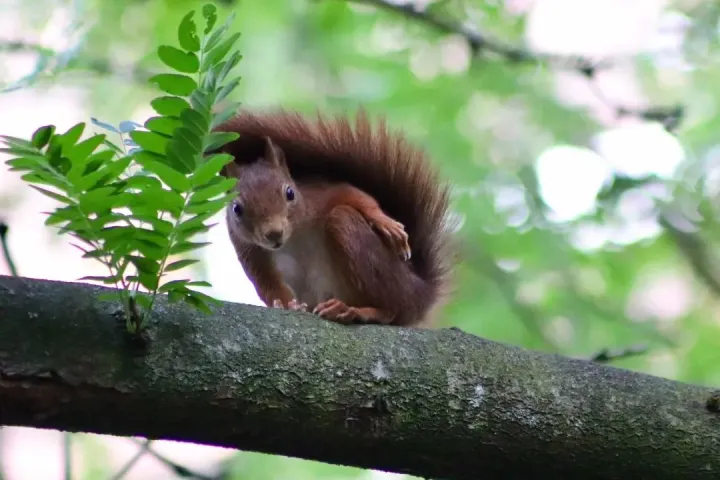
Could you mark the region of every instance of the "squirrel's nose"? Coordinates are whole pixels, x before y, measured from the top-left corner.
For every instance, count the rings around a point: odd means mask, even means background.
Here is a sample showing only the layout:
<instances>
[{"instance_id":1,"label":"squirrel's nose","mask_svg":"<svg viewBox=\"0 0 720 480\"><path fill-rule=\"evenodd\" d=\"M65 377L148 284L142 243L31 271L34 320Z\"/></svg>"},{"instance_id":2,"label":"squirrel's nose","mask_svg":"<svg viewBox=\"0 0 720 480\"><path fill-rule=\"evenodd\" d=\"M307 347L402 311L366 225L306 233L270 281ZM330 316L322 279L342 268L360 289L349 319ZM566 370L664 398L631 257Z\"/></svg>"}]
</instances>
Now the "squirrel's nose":
<instances>
[{"instance_id":1,"label":"squirrel's nose","mask_svg":"<svg viewBox=\"0 0 720 480\"><path fill-rule=\"evenodd\" d=\"M281 243L283 236L283 231L281 230L271 230L265 234L265 238L271 243L275 245Z\"/></svg>"}]
</instances>

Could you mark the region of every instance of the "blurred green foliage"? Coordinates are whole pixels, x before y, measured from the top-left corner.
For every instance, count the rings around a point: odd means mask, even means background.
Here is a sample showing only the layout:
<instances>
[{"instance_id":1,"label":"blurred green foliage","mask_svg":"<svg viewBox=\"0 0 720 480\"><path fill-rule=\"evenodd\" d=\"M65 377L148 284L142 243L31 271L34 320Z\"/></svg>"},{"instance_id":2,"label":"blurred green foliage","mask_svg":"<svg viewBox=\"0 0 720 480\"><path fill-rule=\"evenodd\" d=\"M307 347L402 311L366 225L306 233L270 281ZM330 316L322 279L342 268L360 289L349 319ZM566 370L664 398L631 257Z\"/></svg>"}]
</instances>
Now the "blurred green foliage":
<instances>
[{"instance_id":1,"label":"blurred green foliage","mask_svg":"<svg viewBox=\"0 0 720 480\"><path fill-rule=\"evenodd\" d=\"M717 30L720 8L710 1L675 1L666 8L690 22L682 51L689 68L661 66L647 55L634 60L644 93L661 110L678 102L684 109L673 132L687 154L673 177L615 175L600 193L595 211L568 221L554 222L540 192L534 163L542 152L555 145L591 146L594 135L601 130L585 109L558 102L552 67L531 61L516 61L479 49L466 68L443 69L438 57L448 45L468 45L422 15L442 20L445 25L470 25L505 45L522 45L526 17L510 14L500 1L437 0L419 15L396 8L375 8L376 1L314 0L217 1L221 18L235 10L243 78L232 99L250 107L279 105L303 111L354 111L360 104L424 145L455 188L454 207L462 219L462 260L458 270L457 293L443 313L442 326L453 325L490 339L567 355L590 357L603 349L645 344L648 352L614 360L614 365L700 384L720 385L720 322L716 313L720 293L711 276L720 277L720 264L714 263L720 240L717 219L718 135L720 124L717 106L720 99ZM76 23L78 47L58 52L21 43L0 45L0 52L38 51L40 73L19 87L43 89L52 84L77 85L86 91L87 111L112 123L130 118L138 107L149 103L154 90L144 82L161 66L155 52L159 44L172 44L177 26L185 12L201 4L187 0L108 0L15 2L2 10L38 32L58 7L66 8ZM230 479L360 478L367 472L258 454L240 453L229 463ZM686 307L670 318L637 318L637 293L644 285L668 275L687 283L691 295ZM633 241L611 236L597 248L579 248L577 238L588 230L649 224L656 230ZM626 211L632 195L652 200L652 207L639 214ZM514 127L498 133L497 124ZM669 193L657 196L658 186ZM697 271L700 264L710 273Z\"/></svg>"}]
</instances>

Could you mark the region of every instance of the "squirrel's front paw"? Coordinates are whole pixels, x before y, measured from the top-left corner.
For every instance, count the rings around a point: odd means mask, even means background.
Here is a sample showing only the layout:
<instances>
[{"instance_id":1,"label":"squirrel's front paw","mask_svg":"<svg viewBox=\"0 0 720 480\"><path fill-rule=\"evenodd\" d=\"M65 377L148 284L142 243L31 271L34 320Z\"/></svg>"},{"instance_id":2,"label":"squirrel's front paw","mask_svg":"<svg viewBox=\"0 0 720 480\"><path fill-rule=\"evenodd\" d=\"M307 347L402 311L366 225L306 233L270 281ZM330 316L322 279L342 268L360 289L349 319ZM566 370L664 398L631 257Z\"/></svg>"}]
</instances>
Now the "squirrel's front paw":
<instances>
[{"instance_id":1,"label":"squirrel's front paw","mask_svg":"<svg viewBox=\"0 0 720 480\"><path fill-rule=\"evenodd\" d=\"M294 311L300 311L307 312L307 304L298 302L296 299L292 299L288 302L287 306L283 305L282 301L278 299L274 299L272 304L273 308L287 309Z\"/></svg>"},{"instance_id":2,"label":"squirrel's front paw","mask_svg":"<svg viewBox=\"0 0 720 480\"><path fill-rule=\"evenodd\" d=\"M411 250L408 241L408 235L403 224L388 217L375 222L375 226L390 245L390 246L402 259L408 261L411 257Z\"/></svg>"}]
</instances>

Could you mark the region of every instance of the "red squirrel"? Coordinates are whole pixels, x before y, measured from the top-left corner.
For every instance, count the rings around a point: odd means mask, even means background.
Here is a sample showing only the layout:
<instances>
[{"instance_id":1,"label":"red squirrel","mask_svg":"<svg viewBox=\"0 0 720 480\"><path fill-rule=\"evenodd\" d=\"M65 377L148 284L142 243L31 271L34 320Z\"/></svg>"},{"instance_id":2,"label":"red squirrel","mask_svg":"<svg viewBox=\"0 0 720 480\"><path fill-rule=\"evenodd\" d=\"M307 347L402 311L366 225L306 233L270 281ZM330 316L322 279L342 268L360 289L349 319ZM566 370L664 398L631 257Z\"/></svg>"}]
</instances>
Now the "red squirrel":
<instances>
[{"instance_id":1,"label":"red squirrel","mask_svg":"<svg viewBox=\"0 0 720 480\"><path fill-rule=\"evenodd\" d=\"M217 127L214 131L237 132L241 137L220 149L234 157L221 174L237 178L237 196L227 207L226 220L230 238L244 271L267 306L312 312L328 320L340 323L367 323L416 326L427 323L449 293L451 270L451 237L448 228L449 186L441 181L423 151L412 146L401 134L387 131L384 119L375 132L363 110L359 112L354 126L346 117L328 118L318 115L314 121L294 112L281 110L267 113L243 111Z\"/></svg>"}]
</instances>

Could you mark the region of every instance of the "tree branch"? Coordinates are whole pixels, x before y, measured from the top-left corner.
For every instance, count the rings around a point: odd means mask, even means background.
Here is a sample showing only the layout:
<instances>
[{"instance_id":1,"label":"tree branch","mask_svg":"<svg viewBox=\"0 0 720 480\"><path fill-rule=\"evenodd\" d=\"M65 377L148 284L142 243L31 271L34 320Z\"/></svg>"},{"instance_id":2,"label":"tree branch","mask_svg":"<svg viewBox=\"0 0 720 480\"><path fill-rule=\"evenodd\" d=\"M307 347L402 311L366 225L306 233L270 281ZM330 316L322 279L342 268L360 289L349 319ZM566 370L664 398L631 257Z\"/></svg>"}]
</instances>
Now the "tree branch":
<instances>
[{"instance_id":1,"label":"tree branch","mask_svg":"<svg viewBox=\"0 0 720 480\"><path fill-rule=\"evenodd\" d=\"M685 116L683 105L655 106L644 109L630 108L614 104L594 82L597 72L612 66L612 62L607 60L593 60L579 56L544 55L493 39L474 29L452 20L448 20L419 7L410 1L406 3L398 3L388 0L346 0L352 3L371 5L379 9L388 11L423 24L440 33L460 36L466 40L477 60L480 53L491 52L513 63L544 64L567 70L573 70L587 78L593 94L615 112L618 117L630 116L660 123L669 133L675 131Z\"/></svg>"},{"instance_id":2,"label":"tree branch","mask_svg":"<svg viewBox=\"0 0 720 480\"><path fill-rule=\"evenodd\" d=\"M507 59L516 62L531 62L539 60L535 55L524 49L501 43L483 35L479 32L459 24L446 20L417 7L414 3L408 3L402 4L384 0L349 0L355 3L361 3L371 5L406 17L423 23L441 33L459 35L465 38L473 52L477 54L482 51L488 51L498 54Z\"/></svg>"},{"instance_id":3,"label":"tree branch","mask_svg":"<svg viewBox=\"0 0 720 480\"><path fill-rule=\"evenodd\" d=\"M195 472L184 466L179 464L150 448L150 439L142 443L136 440L133 440L140 448L139 454L147 453L153 456L157 460L162 463L168 468L173 471L174 474L181 478L186 478L196 480L215 480L215 477L201 474L202 473ZM135 460L135 456L131 461Z\"/></svg>"},{"instance_id":4,"label":"tree branch","mask_svg":"<svg viewBox=\"0 0 720 480\"><path fill-rule=\"evenodd\" d=\"M37 63L35 72L14 83L9 89L15 89L24 87L42 74L64 72L76 70L87 70L99 75L109 75L134 81L141 84L146 85L153 72L138 67L117 65L109 60L74 52L70 56L67 52L57 51L37 44L20 41L6 41L0 43L0 53L21 53L32 52L38 55Z\"/></svg>"},{"instance_id":5,"label":"tree branch","mask_svg":"<svg viewBox=\"0 0 720 480\"><path fill-rule=\"evenodd\" d=\"M702 237L696 232L684 230L675 225L675 221L687 224L687 220L680 217L678 213L662 212L658 216L658 221L678 249L679 253L684 256L694 273L715 296L720 296L720 274L718 268L718 262L711 250Z\"/></svg>"},{"instance_id":6,"label":"tree branch","mask_svg":"<svg viewBox=\"0 0 720 480\"><path fill-rule=\"evenodd\" d=\"M7 239L7 236L9 228L6 223L0 220L0 247L2 250L4 259L8 267L9 271L12 276L17 276L18 274L16 266L10 251Z\"/></svg>"},{"instance_id":7,"label":"tree branch","mask_svg":"<svg viewBox=\"0 0 720 480\"><path fill-rule=\"evenodd\" d=\"M526 351L486 340L451 329L433 331L382 326L347 327L326 322L310 315L224 302L210 317L159 298L144 350L125 341L123 325L117 322L118 305L97 300L104 287L24 278L0 277L0 424L194 442L446 479L482 479L561 478L608 479L715 479L720 468L720 414L711 408L712 390L575 359Z\"/></svg>"},{"instance_id":8,"label":"tree branch","mask_svg":"<svg viewBox=\"0 0 720 480\"><path fill-rule=\"evenodd\" d=\"M152 445L152 440L145 440L140 446L139 450L136 453L128 462L123 465L121 469L116 472L109 480L121 480L132 468L150 449L151 443Z\"/></svg>"},{"instance_id":9,"label":"tree branch","mask_svg":"<svg viewBox=\"0 0 720 480\"><path fill-rule=\"evenodd\" d=\"M602 363L610 362L615 360L622 359L644 354L648 351L648 347L643 344L628 346L627 348L613 349L605 348L594 355L589 359L592 361Z\"/></svg>"}]
</instances>

